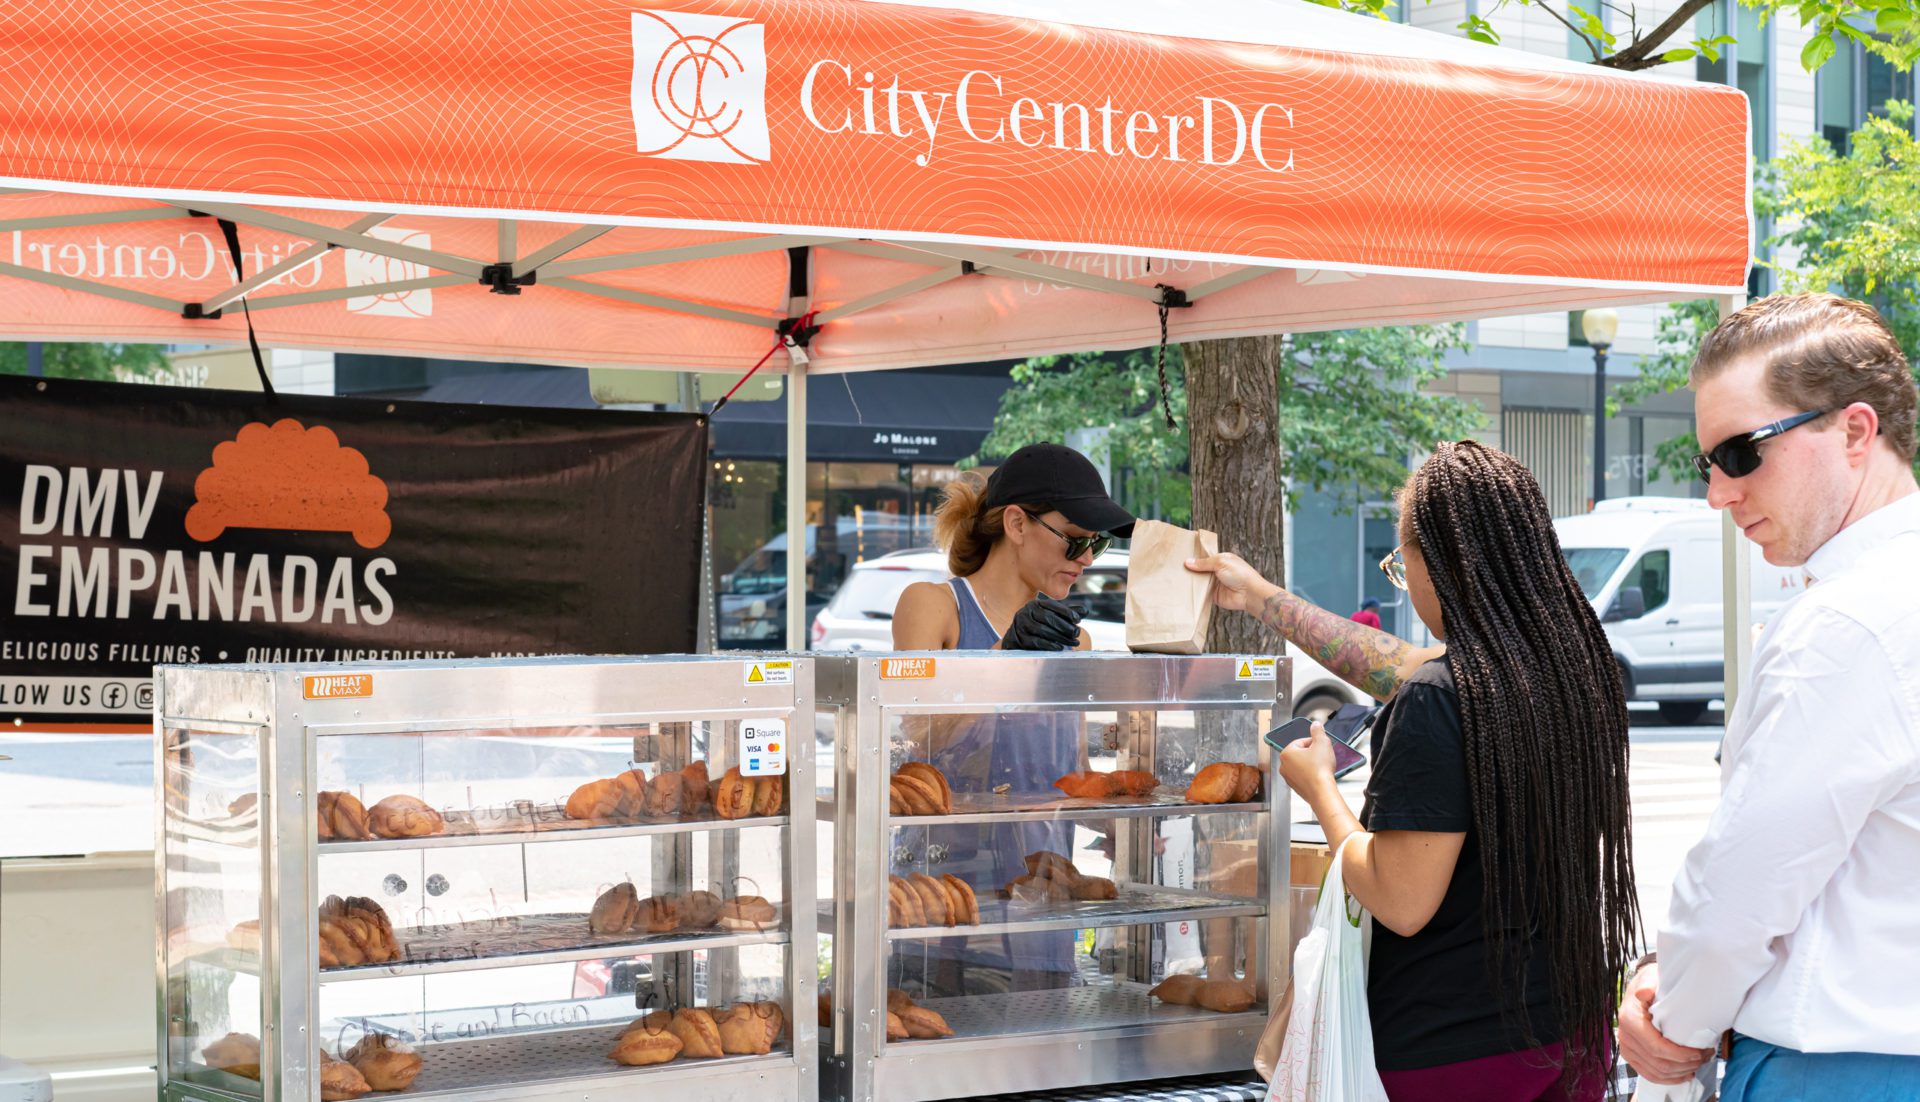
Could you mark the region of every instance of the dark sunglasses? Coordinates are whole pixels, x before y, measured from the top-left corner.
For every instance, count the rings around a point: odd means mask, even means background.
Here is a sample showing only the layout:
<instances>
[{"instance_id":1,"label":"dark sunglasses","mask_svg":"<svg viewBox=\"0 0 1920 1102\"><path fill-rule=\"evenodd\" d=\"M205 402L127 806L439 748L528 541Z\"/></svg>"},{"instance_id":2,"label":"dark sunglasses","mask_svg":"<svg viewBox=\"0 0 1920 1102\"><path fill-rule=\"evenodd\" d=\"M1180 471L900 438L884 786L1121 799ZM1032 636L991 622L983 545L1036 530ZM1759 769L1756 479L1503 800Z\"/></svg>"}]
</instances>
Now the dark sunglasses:
<instances>
[{"instance_id":1,"label":"dark sunglasses","mask_svg":"<svg viewBox=\"0 0 1920 1102\"><path fill-rule=\"evenodd\" d=\"M1112 537L1105 534L1089 536L1073 536L1060 531L1043 521L1037 516L1023 509L1022 511L1036 524L1059 537L1065 542L1065 558L1075 560L1090 551L1096 557L1105 552L1112 542Z\"/></svg>"},{"instance_id":2,"label":"dark sunglasses","mask_svg":"<svg viewBox=\"0 0 1920 1102\"><path fill-rule=\"evenodd\" d=\"M1826 414L1831 410L1818 410L1799 414L1726 439L1709 451L1692 457L1694 467L1702 480L1710 482L1711 469L1716 466L1729 477L1738 478L1750 474L1761 466L1762 460L1758 445Z\"/></svg>"}]
</instances>

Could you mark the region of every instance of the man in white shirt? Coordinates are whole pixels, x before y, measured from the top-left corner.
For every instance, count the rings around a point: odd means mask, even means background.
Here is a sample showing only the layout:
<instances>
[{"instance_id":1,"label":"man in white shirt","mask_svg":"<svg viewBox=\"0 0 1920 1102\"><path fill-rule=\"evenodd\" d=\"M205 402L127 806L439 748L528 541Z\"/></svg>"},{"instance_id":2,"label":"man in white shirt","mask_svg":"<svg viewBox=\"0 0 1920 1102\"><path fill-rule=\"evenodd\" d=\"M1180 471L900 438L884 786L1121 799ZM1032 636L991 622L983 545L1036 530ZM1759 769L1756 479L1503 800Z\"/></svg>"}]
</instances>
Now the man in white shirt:
<instances>
[{"instance_id":1,"label":"man in white shirt","mask_svg":"<svg viewBox=\"0 0 1920 1102\"><path fill-rule=\"evenodd\" d=\"M1920 490L1914 478L1916 396L1913 376L1897 342L1871 307L1828 294L1764 298L1729 318L1705 339L1692 371L1699 438L1708 450L1696 459L1715 507L1725 510L1774 565L1805 565L1810 588L1771 618L1754 651L1751 679L1727 722L1721 803L1676 880L1668 923L1658 937L1658 958L1635 972L1620 1008L1619 1040L1630 1065L1652 1083L1682 1083L1709 1059L1724 1030L1734 1031L1722 1098L1727 1102L1827 1098L1866 1102L1920 1099Z\"/></svg>"}]
</instances>

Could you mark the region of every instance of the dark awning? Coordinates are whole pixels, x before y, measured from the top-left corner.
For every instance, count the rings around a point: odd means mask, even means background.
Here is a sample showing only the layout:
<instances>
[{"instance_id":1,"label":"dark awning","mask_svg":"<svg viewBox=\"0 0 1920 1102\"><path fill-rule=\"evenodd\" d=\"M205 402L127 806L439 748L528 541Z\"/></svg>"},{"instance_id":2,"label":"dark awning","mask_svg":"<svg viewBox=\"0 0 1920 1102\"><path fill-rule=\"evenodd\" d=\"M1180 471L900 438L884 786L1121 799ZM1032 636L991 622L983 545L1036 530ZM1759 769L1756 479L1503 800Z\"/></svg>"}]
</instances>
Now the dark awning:
<instances>
[{"instance_id":1,"label":"dark awning","mask_svg":"<svg viewBox=\"0 0 1920 1102\"><path fill-rule=\"evenodd\" d=\"M814 377L810 380L808 453L811 461L951 463L976 453L990 429L1009 380L1006 374L943 374L913 370ZM563 408L594 408L585 370L558 368L470 376L438 382L419 395L421 400ZM780 460L786 456L786 402L731 402L712 422L711 453L720 458Z\"/></svg>"}]
</instances>

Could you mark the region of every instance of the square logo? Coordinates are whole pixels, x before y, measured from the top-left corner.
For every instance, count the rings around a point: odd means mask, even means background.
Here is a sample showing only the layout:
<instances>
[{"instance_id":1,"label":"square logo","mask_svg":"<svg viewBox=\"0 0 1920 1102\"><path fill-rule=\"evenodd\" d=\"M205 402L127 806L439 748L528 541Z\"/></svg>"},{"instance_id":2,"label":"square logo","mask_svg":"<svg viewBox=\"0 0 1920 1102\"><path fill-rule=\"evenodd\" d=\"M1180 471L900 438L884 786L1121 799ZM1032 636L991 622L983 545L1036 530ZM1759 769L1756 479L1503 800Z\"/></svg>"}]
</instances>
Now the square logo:
<instances>
[{"instance_id":1,"label":"square logo","mask_svg":"<svg viewBox=\"0 0 1920 1102\"><path fill-rule=\"evenodd\" d=\"M768 162L770 146L765 100L766 61L764 24L725 16L642 10L631 13L634 54L631 100L639 153L651 157L720 163L752 164Z\"/></svg>"},{"instance_id":2,"label":"square logo","mask_svg":"<svg viewBox=\"0 0 1920 1102\"><path fill-rule=\"evenodd\" d=\"M434 273L425 265L349 248L345 252L345 283L348 288L375 286L426 278ZM432 292L430 287L406 290L381 290L371 295L353 296L346 299L346 308L351 313L375 316L430 318L432 314ZM376 226L366 232L368 237L421 249L432 249L432 239L429 233L381 226Z\"/></svg>"}]
</instances>

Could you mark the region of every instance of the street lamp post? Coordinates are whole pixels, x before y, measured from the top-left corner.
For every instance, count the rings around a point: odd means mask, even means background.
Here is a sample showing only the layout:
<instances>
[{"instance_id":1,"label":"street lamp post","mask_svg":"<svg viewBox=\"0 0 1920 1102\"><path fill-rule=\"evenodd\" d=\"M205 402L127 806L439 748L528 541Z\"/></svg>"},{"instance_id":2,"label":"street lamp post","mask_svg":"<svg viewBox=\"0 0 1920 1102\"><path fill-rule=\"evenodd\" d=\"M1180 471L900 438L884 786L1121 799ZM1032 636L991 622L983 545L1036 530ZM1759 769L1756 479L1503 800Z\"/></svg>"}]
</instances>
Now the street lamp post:
<instances>
[{"instance_id":1,"label":"street lamp post","mask_svg":"<svg viewBox=\"0 0 1920 1102\"><path fill-rule=\"evenodd\" d=\"M1606 462L1605 421L1605 373L1608 351L1617 334L1618 316L1615 310L1608 308L1584 310L1581 321L1583 335L1593 350L1595 370L1594 378L1593 457L1593 501L1596 506L1605 498Z\"/></svg>"}]
</instances>

